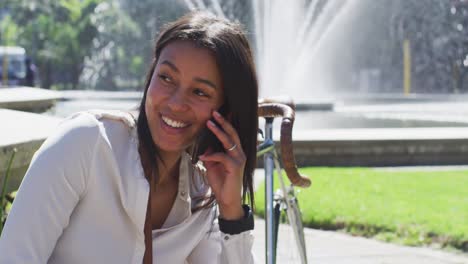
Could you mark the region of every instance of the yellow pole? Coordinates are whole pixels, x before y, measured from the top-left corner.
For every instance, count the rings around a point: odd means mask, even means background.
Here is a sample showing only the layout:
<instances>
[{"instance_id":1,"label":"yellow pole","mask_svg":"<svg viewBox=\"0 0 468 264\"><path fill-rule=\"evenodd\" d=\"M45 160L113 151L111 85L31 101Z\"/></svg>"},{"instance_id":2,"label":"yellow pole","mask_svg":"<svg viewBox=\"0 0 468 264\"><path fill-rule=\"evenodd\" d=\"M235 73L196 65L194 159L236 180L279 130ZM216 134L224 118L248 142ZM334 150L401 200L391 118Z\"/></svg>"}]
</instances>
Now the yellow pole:
<instances>
[{"instance_id":1,"label":"yellow pole","mask_svg":"<svg viewBox=\"0 0 468 264\"><path fill-rule=\"evenodd\" d=\"M8 86L8 55L5 53L3 56L2 76L3 84L6 86Z\"/></svg>"},{"instance_id":2,"label":"yellow pole","mask_svg":"<svg viewBox=\"0 0 468 264\"><path fill-rule=\"evenodd\" d=\"M411 60L410 41L406 38L403 43L403 71L403 78L404 94L407 95L410 93L411 89Z\"/></svg>"},{"instance_id":3,"label":"yellow pole","mask_svg":"<svg viewBox=\"0 0 468 264\"><path fill-rule=\"evenodd\" d=\"M7 49L9 42L9 35L7 29L9 25L9 19L7 16L6 24L3 25L3 28L0 28L4 42L5 47L5 51L3 55L2 76L3 84L6 86L8 86L8 63L9 65L8 58L8 54Z\"/></svg>"}]
</instances>

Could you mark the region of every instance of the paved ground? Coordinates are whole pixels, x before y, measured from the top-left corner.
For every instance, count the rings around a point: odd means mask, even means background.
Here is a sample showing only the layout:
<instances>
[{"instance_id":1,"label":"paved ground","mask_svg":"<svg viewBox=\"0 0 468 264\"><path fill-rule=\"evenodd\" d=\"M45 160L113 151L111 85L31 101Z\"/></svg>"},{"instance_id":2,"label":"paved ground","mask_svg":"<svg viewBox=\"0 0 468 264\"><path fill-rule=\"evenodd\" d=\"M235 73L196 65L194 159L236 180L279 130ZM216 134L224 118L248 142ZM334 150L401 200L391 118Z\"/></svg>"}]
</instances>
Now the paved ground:
<instances>
[{"instance_id":1,"label":"paved ground","mask_svg":"<svg viewBox=\"0 0 468 264\"><path fill-rule=\"evenodd\" d=\"M457 254L429 248L421 248L401 246L360 237L355 237L342 233L330 231L324 231L312 229L305 229L307 252L309 263L332 264L463 264L468 264L468 254ZM279 247L277 263L300 263L298 255L294 250L295 241L290 227L286 225L281 225L279 231ZM254 247L254 252L258 263L265 263L265 223L263 219L256 219L254 234L255 238ZM264 171L261 169L257 169L255 175L255 186L264 179Z\"/></svg>"},{"instance_id":2,"label":"paved ground","mask_svg":"<svg viewBox=\"0 0 468 264\"><path fill-rule=\"evenodd\" d=\"M309 263L331 264L437 264L468 264L468 254L458 254L427 248L418 248L401 246L364 238L360 237L355 237L337 232L306 229L305 231L308 260ZM294 240L290 227L285 225L281 225L279 233L279 250L277 263L300 263L298 256L293 250ZM258 263L265 263L265 222L261 219L256 219L254 234L255 238L254 247L254 253Z\"/></svg>"}]
</instances>

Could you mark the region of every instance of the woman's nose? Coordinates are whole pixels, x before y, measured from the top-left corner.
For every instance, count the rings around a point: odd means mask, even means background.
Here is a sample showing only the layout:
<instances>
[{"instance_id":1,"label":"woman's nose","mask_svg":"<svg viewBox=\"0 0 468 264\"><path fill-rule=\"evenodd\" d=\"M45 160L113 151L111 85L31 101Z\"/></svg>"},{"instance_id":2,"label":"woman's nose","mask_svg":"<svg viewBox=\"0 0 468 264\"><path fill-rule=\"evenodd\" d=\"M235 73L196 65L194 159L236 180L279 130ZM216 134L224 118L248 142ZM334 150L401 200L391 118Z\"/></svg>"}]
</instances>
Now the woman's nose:
<instances>
[{"instance_id":1,"label":"woman's nose","mask_svg":"<svg viewBox=\"0 0 468 264\"><path fill-rule=\"evenodd\" d=\"M187 99L182 93L178 92L172 94L169 99L168 101L168 105L171 110L177 112L182 112L188 110L189 106L188 105Z\"/></svg>"}]
</instances>

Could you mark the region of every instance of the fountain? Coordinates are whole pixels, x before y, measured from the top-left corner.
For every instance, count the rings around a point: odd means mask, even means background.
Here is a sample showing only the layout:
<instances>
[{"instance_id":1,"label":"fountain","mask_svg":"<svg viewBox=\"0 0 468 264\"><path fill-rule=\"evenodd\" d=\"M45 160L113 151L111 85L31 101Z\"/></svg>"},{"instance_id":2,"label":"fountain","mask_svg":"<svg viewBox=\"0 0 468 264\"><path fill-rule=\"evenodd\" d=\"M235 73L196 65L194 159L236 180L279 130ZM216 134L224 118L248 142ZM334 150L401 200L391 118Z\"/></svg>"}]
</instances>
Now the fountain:
<instances>
[{"instance_id":1,"label":"fountain","mask_svg":"<svg viewBox=\"0 0 468 264\"><path fill-rule=\"evenodd\" d=\"M258 0L254 2L257 64L259 68L260 86L269 88L262 90L262 95L288 94L296 101L300 99L310 100L320 94L324 94L325 81L327 77L324 71L318 70L317 65L324 61L322 57L324 53L319 50L324 36L329 34L331 28L335 25L340 12L349 3L342 1L331 1L326 3L321 12L316 12L321 1L310 1L307 7L305 1L288 2L284 1L262 1ZM315 74L305 80L305 76L311 72ZM310 84L312 79L314 85Z\"/></svg>"},{"instance_id":2,"label":"fountain","mask_svg":"<svg viewBox=\"0 0 468 264\"><path fill-rule=\"evenodd\" d=\"M356 89L368 93L380 73L372 69L372 64L381 63L385 58L385 52L392 41L387 25L391 15L387 12L385 4L367 0L303 0L291 1L269 0L254 0L249 7L240 7L251 12L252 19L243 18L241 22L252 21L247 27L254 32L252 41L254 45L262 97L269 97L273 95L286 94L291 97L297 102L313 102L320 99L335 100L339 92L355 93ZM208 4L202 1L185 0L189 9L206 9L220 16L238 20L239 11L222 9L225 1L212 1ZM375 19L386 21L379 24L369 22ZM363 60L371 61L365 65L361 65ZM372 54L365 56L372 49Z\"/></svg>"},{"instance_id":3,"label":"fountain","mask_svg":"<svg viewBox=\"0 0 468 264\"><path fill-rule=\"evenodd\" d=\"M292 1L270 0L253 0L250 6L241 6L243 12L232 9L234 1L222 1L184 0L188 8L208 10L220 16L240 20L253 32L253 41L259 76L261 97L286 94L302 105L312 105L318 101L330 102L334 108L327 111L298 111L296 129L293 135L295 141L296 157L300 165L363 166L382 166L468 164L468 120L462 116L468 114L468 110L462 102L454 113L453 100L466 100L467 96L460 96L456 99L448 95L434 97L430 95L403 95L403 87L395 91L395 83L402 85L402 63L394 63L397 56L401 57L402 29L395 12L402 9L402 1L354 0L300 0Z\"/></svg>"}]
</instances>

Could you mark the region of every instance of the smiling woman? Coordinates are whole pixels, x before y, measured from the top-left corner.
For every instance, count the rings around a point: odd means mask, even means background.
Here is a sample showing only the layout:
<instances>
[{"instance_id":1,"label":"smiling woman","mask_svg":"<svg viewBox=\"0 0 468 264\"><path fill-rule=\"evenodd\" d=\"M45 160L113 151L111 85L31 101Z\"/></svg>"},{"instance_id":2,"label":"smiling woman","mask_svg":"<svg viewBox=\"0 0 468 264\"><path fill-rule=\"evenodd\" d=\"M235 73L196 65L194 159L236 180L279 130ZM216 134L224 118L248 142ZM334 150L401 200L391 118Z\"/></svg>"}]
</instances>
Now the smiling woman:
<instances>
[{"instance_id":1,"label":"smiling woman","mask_svg":"<svg viewBox=\"0 0 468 264\"><path fill-rule=\"evenodd\" d=\"M49 137L35 156L18 192L0 241L0 263L240 263L253 263L252 240L253 219L251 209L253 201L252 176L256 158L257 117L258 86L251 51L247 40L239 25L205 13L191 13L166 26L156 42L154 57L147 79L137 121L129 113L113 111L96 111L74 114L62 123L58 131Z\"/></svg>"},{"instance_id":2,"label":"smiling woman","mask_svg":"<svg viewBox=\"0 0 468 264\"><path fill-rule=\"evenodd\" d=\"M177 156L192 144L200 130L206 125L206 121L211 117L213 110L217 110L224 101L224 97L221 76L216 63L216 59L210 50L198 47L190 41L175 41L163 49L151 79L146 97L145 110L152 137L160 139L155 143L163 160L167 159L171 152Z\"/></svg>"}]
</instances>

